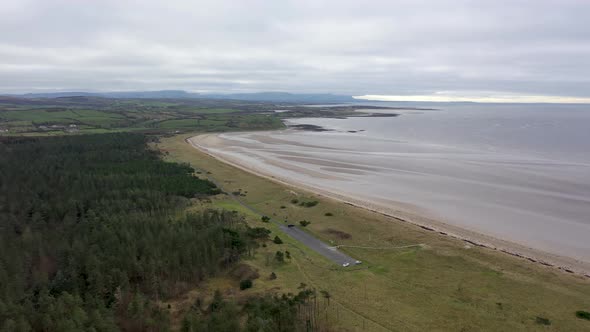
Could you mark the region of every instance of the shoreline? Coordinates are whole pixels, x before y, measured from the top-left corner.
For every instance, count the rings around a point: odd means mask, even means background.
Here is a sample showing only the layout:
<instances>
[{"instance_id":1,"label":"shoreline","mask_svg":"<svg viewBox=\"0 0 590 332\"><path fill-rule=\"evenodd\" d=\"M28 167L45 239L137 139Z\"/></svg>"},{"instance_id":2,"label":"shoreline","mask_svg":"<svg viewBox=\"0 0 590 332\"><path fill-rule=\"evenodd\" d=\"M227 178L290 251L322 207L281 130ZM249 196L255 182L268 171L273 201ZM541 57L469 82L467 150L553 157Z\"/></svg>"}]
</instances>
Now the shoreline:
<instances>
[{"instance_id":1,"label":"shoreline","mask_svg":"<svg viewBox=\"0 0 590 332\"><path fill-rule=\"evenodd\" d=\"M435 232L442 236L447 236L464 242L468 245L485 248L497 251L535 263L542 266L549 267L571 274L583 276L590 279L590 263L528 247L520 244L504 240L453 225L421 215L416 212L409 212L398 209L394 206L387 206L371 203L348 195L343 193L339 193L312 186L296 183L287 177L279 177L267 174L253 165L227 156L220 156L198 142L217 140L221 140L218 133L210 133L197 135L186 138L185 142L189 144L194 148L221 162L225 163L249 173L287 186L339 201L343 203L386 216L394 221L408 223L430 232Z\"/></svg>"}]
</instances>

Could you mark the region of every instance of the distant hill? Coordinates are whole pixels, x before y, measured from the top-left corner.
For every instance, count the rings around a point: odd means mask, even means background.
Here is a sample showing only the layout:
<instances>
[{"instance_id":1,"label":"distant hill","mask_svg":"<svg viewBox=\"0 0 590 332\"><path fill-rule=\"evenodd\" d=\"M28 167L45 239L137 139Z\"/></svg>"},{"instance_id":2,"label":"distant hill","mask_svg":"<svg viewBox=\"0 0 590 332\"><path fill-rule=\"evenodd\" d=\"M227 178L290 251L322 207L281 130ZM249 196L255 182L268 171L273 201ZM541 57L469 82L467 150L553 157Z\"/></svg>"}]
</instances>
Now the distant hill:
<instances>
[{"instance_id":1,"label":"distant hill","mask_svg":"<svg viewBox=\"0 0 590 332\"><path fill-rule=\"evenodd\" d=\"M204 95L202 97L214 99L232 99L250 101L286 102L317 103L338 103L353 102L356 100L351 96L328 94L295 94L283 92L261 92L257 93L248 93L226 94L212 94Z\"/></svg>"},{"instance_id":2,"label":"distant hill","mask_svg":"<svg viewBox=\"0 0 590 332\"><path fill-rule=\"evenodd\" d=\"M20 97L31 98L49 98L72 97L82 96L112 98L147 98L151 99L168 98L198 98L199 94L190 93L180 90L163 90L159 91L141 91L119 92L66 92L44 93L30 93L19 95Z\"/></svg>"},{"instance_id":3,"label":"distant hill","mask_svg":"<svg viewBox=\"0 0 590 332\"><path fill-rule=\"evenodd\" d=\"M237 93L219 94L205 94L191 93L181 90L162 90L160 91L141 91L119 92L83 92L83 91L44 93L30 93L19 95L9 95L13 97L36 98L86 97L120 98L147 99L224 99L250 101L277 102L296 103L343 103L356 101L351 96L328 94L297 94L282 92Z\"/></svg>"}]
</instances>

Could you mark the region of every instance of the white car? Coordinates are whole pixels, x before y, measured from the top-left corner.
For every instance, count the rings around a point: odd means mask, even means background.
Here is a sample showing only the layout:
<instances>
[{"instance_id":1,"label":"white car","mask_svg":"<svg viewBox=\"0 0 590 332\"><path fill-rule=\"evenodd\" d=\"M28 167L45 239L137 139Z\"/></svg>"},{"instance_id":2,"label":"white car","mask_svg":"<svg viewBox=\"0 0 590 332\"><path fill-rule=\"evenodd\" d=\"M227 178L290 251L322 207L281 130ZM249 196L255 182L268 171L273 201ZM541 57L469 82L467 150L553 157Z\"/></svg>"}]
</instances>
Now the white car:
<instances>
[{"instance_id":1,"label":"white car","mask_svg":"<svg viewBox=\"0 0 590 332\"><path fill-rule=\"evenodd\" d=\"M343 263L342 265L343 267L347 267L351 264L349 263Z\"/></svg>"},{"instance_id":2,"label":"white car","mask_svg":"<svg viewBox=\"0 0 590 332\"><path fill-rule=\"evenodd\" d=\"M355 265L358 265L362 263L362 261L358 260L356 260L355 263Z\"/></svg>"}]
</instances>

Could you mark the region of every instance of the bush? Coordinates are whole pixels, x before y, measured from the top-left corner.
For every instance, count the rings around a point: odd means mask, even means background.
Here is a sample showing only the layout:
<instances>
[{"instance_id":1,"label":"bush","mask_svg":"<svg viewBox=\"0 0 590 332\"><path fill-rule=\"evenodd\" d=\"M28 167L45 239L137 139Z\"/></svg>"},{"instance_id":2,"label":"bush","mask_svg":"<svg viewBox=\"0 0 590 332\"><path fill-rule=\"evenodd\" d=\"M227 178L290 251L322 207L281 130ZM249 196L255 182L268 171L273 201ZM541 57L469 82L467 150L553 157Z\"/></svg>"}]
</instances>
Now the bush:
<instances>
[{"instance_id":1,"label":"bush","mask_svg":"<svg viewBox=\"0 0 590 332\"><path fill-rule=\"evenodd\" d=\"M262 222L267 222L267 224L270 220L270 217L266 216L262 216L261 219Z\"/></svg>"},{"instance_id":2,"label":"bush","mask_svg":"<svg viewBox=\"0 0 590 332\"><path fill-rule=\"evenodd\" d=\"M248 279L243 279L245 280L240 281L240 290L243 290L251 288L253 285L253 284L252 280Z\"/></svg>"},{"instance_id":3,"label":"bush","mask_svg":"<svg viewBox=\"0 0 590 332\"><path fill-rule=\"evenodd\" d=\"M255 280L259 278L260 276L257 269L247 264L241 263L239 263L229 271L228 275L232 277L234 279L239 281L248 279L249 280Z\"/></svg>"},{"instance_id":4,"label":"bush","mask_svg":"<svg viewBox=\"0 0 590 332\"><path fill-rule=\"evenodd\" d=\"M549 319L542 317L537 316L536 319L536 323L542 325L551 325L551 321Z\"/></svg>"},{"instance_id":5,"label":"bush","mask_svg":"<svg viewBox=\"0 0 590 332\"><path fill-rule=\"evenodd\" d=\"M279 251L277 251L275 255L275 259L279 262L284 262L284 256L283 252Z\"/></svg>"},{"instance_id":6,"label":"bush","mask_svg":"<svg viewBox=\"0 0 590 332\"><path fill-rule=\"evenodd\" d=\"M258 227L252 228L248 227L247 230L246 234L251 238L255 239L259 239L263 240L268 239L269 235L271 231L263 227Z\"/></svg>"},{"instance_id":7,"label":"bush","mask_svg":"<svg viewBox=\"0 0 590 332\"><path fill-rule=\"evenodd\" d=\"M311 224L311 222L306 220L303 220L299 222L302 227L306 227L307 225Z\"/></svg>"},{"instance_id":8,"label":"bush","mask_svg":"<svg viewBox=\"0 0 590 332\"><path fill-rule=\"evenodd\" d=\"M306 201L302 201L297 205L304 207L313 207L320 203L317 201L312 201L304 202ZM296 200L292 200L291 202L295 204L297 203L293 201L295 201L299 202Z\"/></svg>"},{"instance_id":9,"label":"bush","mask_svg":"<svg viewBox=\"0 0 590 332\"><path fill-rule=\"evenodd\" d=\"M576 317L581 319L590 320L590 312L584 311L576 311Z\"/></svg>"},{"instance_id":10,"label":"bush","mask_svg":"<svg viewBox=\"0 0 590 332\"><path fill-rule=\"evenodd\" d=\"M329 212L325 213L325 216L333 216L333 213Z\"/></svg>"},{"instance_id":11,"label":"bush","mask_svg":"<svg viewBox=\"0 0 590 332\"><path fill-rule=\"evenodd\" d=\"M275 244L281 244L284 242L277 236L276 235L273 241Z\"/></svg>"},{"instance_id":12,"label":"bush","mask_svg":"<svg viewBox=\"0 0 590 332\"><path fill-rule=\"evenodd\" d=\"M223 193L224 192L217 188L215 189L211 189L209 192L210 195L218 195Z\"/></svg>"},{"instance_id":13,"label":"bush","mask_svg":"<svg viewBox=\"0 0 590 332\"><path fill-rule=\"evenodd\" d=\"M270 280L274 280L277 279L277 276L275 272L272 272L269 277Z\"/></svg>"},{"instance_id":14,"label":"bush","mask_svg":"<svg viewBox=\"0 0 590 332\"><path fill-rule=\"evenodd\" d=\"M305 202L304 205L306 207L313 207L315 206L320 202L316 201L312 201L308 202Z\"/></svg>"},{"instance_id":15,"label":"bush","mask_svg":"<svg viewBox=\"0 0 590 332\"><path fill-rule=\"evenodd\" d=\"M284 209L287 207L283 205L282 206L281 204L280 209Z\"/></svg>"},{"instance_id":16,"label":"bush","mask_svg":"<svg viewBox=\"0 0 590 332\"><path fill-rule=\"evenodd\" d=\"M299 201L298 199L292 199L291 202L292 204L296 204L300 202Z\"/></svg>"}]
</instances>

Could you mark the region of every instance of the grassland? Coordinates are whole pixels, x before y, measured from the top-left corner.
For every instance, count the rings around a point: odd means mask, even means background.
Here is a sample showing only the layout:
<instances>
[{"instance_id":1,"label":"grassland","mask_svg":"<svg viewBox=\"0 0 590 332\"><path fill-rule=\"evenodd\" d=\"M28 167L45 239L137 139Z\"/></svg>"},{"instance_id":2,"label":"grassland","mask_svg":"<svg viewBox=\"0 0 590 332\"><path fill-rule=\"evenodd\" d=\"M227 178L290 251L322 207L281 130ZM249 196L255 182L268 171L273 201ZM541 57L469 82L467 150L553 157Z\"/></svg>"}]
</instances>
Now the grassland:
<instances>
[{"instance_id":1,"label":"grassland","mask_svg":"<svg viewBox=\"0 0 590 332\"><path fill-rule=\"evenodd\" d=\"M229 100L187 99L118 99L94 97L29 98L0 97L0 135L47 135L92 133L118 131L131 131L155 134L164 134L190 132L216 132L277 129L284 127L281 120L285 118L313 116L314 117L340 117L348 115L355 115L354 110L357 106L342 106L308 107L302 105ZM276 109L289 110L289 112L276 113Z\"/></svg>"},{"instance_id":2,"label":"grassland","mask_svg":"<svg viewBox=\"0 0 590 332\"><path fill-rule=\"evenodd\" d=\"M0 135L46 135L92 133L116 131L137 131L158 134L174 133L188 131L199 131L203 132L218 131L274 129L283 127L281 120L274 112L263 112L274 105L251 103L239 103L227 101L182 100L113 99L90 97L76 97L45 99L0 98Z\"/></svg>"},{"instance_id":3,"label":"grassland","mask_svg":"<svg viewBox=\"0 0 590 332\"><path fill-rule=\"evenodd\" d=\"M334 328L356 331L513 331L528 330L577 331L590 330L590 322L576 317L575 311L590 309L590 281L581 277L570 275L488 249L470 246L464 242L439 235L381 215L267 180L225 164L196 150L183 141L188 135L181 135L162 139L156 146L171 160L187 162L220 182L226 192L240 191L245 194L240 199L273 218L292 221L307 220L313 222L305 229L325 241L340 245L390 248L413 244L424 244L419 247L404 249L376 249L342 248L350 255L364 262L353 269L345 269L331 264L323 258L282 234L274 225L261 222L260 217L247 210L226 195L220 195L205 205L240 211L251 225L268 227L286 243L278 245L270 242L246 263L259 270L261 277L254 282L254 287L242 293L238 291L236 281L211 281L211 287L199 290L206 292L217 286L237 296L259 292L294 292L302 282L331 294L330 304L326 310L326 318ZM270 257L278 250L290 250L293 259L285 264L278 264ZM319 200L318 206L307 208L290 202L294 199L301 201ZM266 277L273 271L279 277L272 281Z\"/></svg>"},{"instance_id":4,"label":"grassland","mask_svg":"<svg viewBox=\"0 0 590 332\"><path fill-rule=\"evenodd\" d=\"M219 115L195 118L168 120L154 124L154 128L171 129L185 129L190 128L206 132L217 132L237 130L259 130L281 128L283 125L279 118L268 114L236 114L232 115Z\"/></svg>"}]
</instances>

